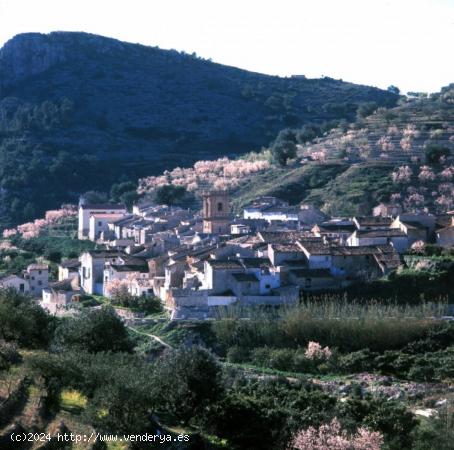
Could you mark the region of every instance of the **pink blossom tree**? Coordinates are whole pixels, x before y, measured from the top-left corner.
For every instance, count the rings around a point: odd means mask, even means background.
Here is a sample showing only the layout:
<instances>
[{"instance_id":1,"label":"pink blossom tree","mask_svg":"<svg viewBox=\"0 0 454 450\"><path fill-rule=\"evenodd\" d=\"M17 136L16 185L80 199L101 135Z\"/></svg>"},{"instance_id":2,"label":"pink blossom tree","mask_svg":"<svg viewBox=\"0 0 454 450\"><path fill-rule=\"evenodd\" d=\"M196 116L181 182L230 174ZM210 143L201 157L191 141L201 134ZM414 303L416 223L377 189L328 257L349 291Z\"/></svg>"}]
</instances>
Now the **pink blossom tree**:
<instances>
[{"instance_id":1,"label":"pink blossom tree","mask_svg":"<svg viewBox=\"0 0 454 450\"><path fill-rule=\"evenodd\" d=\"M305 354L305 357L309 359L313 359L326 360L330 359L332 355L332 351L330 350L328 346L327 346L323 348L322 347L318 342L310 341L308 344Z\"/></svg>"},{"instance_id":2,"label":"pink blossom tree","mask_svg":"<svg viewBox=\"0 0 454 450\"><path fill-rule=\"evenodd\" d=\"M370 431L362 427L358 429L355 434L349 435L346 430L342 429L338 420L335 418L328 424L324 424L317 428L312 427L299 431L294 437L289 448L296 450L380 450L384 442L382 434L378 432Z\"/></svg>"},{"instance_id":3,"label":"pink blossom tree","mask_svg":"<svg viewBox=\"0 0 454 450\"><path fill-rule=\"evenodd\" d=\"M390 136L382 136L377 142L377 144L381 147L382 151L384 151L386 152L394 150L395 147L394 144L391 139Z\"/></svg>"},{"instance_id":4,"label":"pink blossom tree","mask_svg":"<svg viewBox=\"0 0 454 450\"><path fill-rule=\"evenodd\" d=\"M403 184L409 183L411 180L412 175L413 177L413 172L409 166L400 166L396 171L392 173L392 178L394 183Z\"/></svg>"},{"instance_id":5,"label":"pink blossom tree","mask_svg":"<svg viewBox=\"0 0 454 450\"><path fill-rule=\"evenodd\" d=\"M412 146L412 141L411 137L405 137L400 140L400 147L405 151L410 151Z\"/></svg>"},{"instance_id":6,"label":"pink blossom tree","mask_svg":"<svg viewBox=\"0 0 454 450\"><path fill-rule=\"evenodd\" d=\"M432 169L428 166L421 166L419 175L418 176L419 180L422 182L427 182L435 180L435 175Z\"/></svg>"},{"instance_id":7,"label":"pink blossom tree","mask_svg":"<svg viewBox=\"0 0 454 450\"><path fill-rule=\"evenodd\" d=\"M446 168L439 174L439 175L441 179L449 181L453 179L454 177L454 166L450 166Z\"/></svg>"}]
</instances>

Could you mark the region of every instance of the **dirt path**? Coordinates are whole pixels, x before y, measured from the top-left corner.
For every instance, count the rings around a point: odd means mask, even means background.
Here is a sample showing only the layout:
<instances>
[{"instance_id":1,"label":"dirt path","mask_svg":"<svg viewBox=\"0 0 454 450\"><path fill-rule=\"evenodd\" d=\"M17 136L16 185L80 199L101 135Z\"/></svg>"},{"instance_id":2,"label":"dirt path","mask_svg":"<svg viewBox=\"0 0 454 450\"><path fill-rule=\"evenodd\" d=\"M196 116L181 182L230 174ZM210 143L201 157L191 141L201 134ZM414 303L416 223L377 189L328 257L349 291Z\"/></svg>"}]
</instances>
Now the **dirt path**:
<instances>
[{"instance_id":1,"label":"dirt path","mask_svg":"<svg viewBox=\"0 0 454 450\"><path fill-rule=\"evenodd\" d=\"M159 343L165 347L171 349L175 348L174 347L164 341L159 337L155 335L147 333L137 330L134 328L130 326L126 327L135 333L147 336Z\"/></svg>"}]
</instances>

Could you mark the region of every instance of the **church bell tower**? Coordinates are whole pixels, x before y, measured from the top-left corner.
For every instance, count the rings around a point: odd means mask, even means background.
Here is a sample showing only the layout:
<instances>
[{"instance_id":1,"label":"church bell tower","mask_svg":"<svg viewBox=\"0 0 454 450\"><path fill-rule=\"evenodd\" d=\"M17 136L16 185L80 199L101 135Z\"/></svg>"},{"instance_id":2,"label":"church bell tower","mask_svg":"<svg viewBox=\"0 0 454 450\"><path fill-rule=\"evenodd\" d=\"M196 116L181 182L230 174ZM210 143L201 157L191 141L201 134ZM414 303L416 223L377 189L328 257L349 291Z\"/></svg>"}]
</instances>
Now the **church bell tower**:
<instances>
[{"instance_id":1,"label":"church bell tower","mask_svg":"<svg viewBox=\"0 0 454 450\"><path fill-rule=\"evenodd\" d=\"M202 213L203 221L203 232L207 234L228 234L230 231L229 227L230 221L230 208L229 195L227 191L210 191L206 192L203 192L202 196L203 202L203 209Z\"/></svg>"}]
</instances>

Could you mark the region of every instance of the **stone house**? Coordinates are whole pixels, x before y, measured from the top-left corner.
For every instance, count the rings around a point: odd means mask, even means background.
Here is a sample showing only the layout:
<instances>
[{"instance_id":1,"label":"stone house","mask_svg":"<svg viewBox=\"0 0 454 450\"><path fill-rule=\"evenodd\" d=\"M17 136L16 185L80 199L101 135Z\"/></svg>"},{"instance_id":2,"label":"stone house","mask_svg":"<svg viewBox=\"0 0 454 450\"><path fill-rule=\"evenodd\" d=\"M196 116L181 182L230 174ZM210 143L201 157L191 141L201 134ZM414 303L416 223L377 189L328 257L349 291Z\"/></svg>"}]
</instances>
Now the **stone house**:
<instances>
[{"instance_id":1,"label":"stone house","mask_svg":"<svg viewBox=\"0 0 454 450\"><path fill-rule=\"evenodd\" d=\"M0 278L0 288L5 289L10 288L14 289L18 292L23 293L29 293L30 289L28 280L20 277L16 275L8 275Z\"/></svg>"},{"instance_id":2,"label":"stone house","mask_svg":"<svg viewBox=\"0 0 454 450\"><path fill-rule=\"evenodd\" d=\"M403 231L407 234L409 241L409 247L415 242L418 241L428 242L435 230L436 217L428 214L401 214L391 224L390 228L397 228Z\"/></svg>"},{"instance_id":3,"label":"stone house","mask_svg":"<svg viewBox=\"0 0 454 450\"><path fill-rule=\"evenodd\" d=\"M288 277L289 282L299 287L304 291L315 291L335 289L341 287L341 282L332 275L329 269L307 269L302 268L298 269L289 270Z\"/></svg>"},{"instance_id":4,"label":"stone house","mask_svg":"<svg viewBox=\"0 0 454 450\"><path fill-rule=\"evenodd\" d=\"M356 225L351 220L333 219L334 220L327 221L320 224L316 224L311 230L314 236L319 237L323 237L327 240L334 241L338 242L340 244L344 244L347 239L356 229Z\"/></svg>"},{"instance_id":5,"label":"stone house","mask_svg":"<svg viewBox=\"0 0 454 450\"><path fill-rule=\"evenodd\" d=\"M77 258L75 259L68 259L61 262L58 267L58 281L62 281L66 279L75 279L79 280L79 274L80 262Z\"/></svg>"},{"instance_id":6,"label":"stone house","mask_svg":"<svg viewBox=\"0 0 454 450\"><path fill-rule=\"evenodd\" d=\"M288 244L279 244L268 244L268 256L271 262L274 266L278 266L283 265L284 261L300 260L304 257L304 253L300 246L296 243Z\"/></svg>"},{"instance_id":7,"label":"stone house","mask_svg":"<svg viewBox=\"0 0 454 450\"><path fill-rule=\"evenodd\" d=\"M127 212L125 205L121 204L83 204L79 206L78 223L78 239L88 239L90 222L90 217L95 214L126 214Z\"/></svg>"},{"instance_id":8,"label":"stone house","mask_svg":"<svg viewBox=\"0 0 454 450\"><path fill-rule=\"evenodd\" d=\"M307 269L327 269L331 270L332 264L332 259L331 246L325 244L320 242L302 241L298 243L301 249L304 254L307 261Z\"/></svg>"},{"instance_id":9,"label":"stone house","mask_svg":"<svg viewBox=\"0 0 454 450\"><path fill-rule=\"evenodd\" d=\"M449 218L450 220L450 224L449 222L443 227L438 228L435 232L437 245L447 248L454 247L454 216Z\"/></svg>"},{"instance_id":10,"label":"stone house","mask_svg":"<svg viewBox=\"0 0 454 450\"><path fill-rule=\"evenodd\" d=\"M47 288L43 289L42 294L41 306L50 312L55 314L60 310L65 309L72 304L74 297L80 295L80 289L78 285L77 280L73 278L74 279L67 279L49 284Z\"/></svg>"},{"instance_id":11,"label":"stone house","mask_svg":"<svg viewBox=\"0 0 454 450\"><path fill-rule=\"evenodd\" d=\"M369 231L374 230L374 231L381 230L388 230L393 220L391 217L373 216L360 216L353 218L353 222L358 230L364 231L369 230Z\"/></svg>"},{"instance_id":12,"label":"stone house","mask_svg":"<svg viewBox=\"0 0 454 450\"><path fill-rule=\"evenodd\" d=\"M28 280L30 292L34 297L41 297L43 289L47 288L49 284L49 268L47 264L35 263L29 265L24 273L24 278Z\"/></svg>"},{"instance_id":13,"label":"stone house","mask_svg":"<svg viewBox=\"0 0 454 450\"><path fill-rule=\"evenodd\" d=\"M334 246L330 248L331 254L331 273L337 277L342 277L345 281L362 280L367 280L379 277L382 273L378 265L374 254L378 251L376 246L354 246L350 247L342 246ZM387 246L392 252L396 253L392 246Z\"/></svg>"},{"instance_id":14,"label":"stone house","mask_svg":"<svg viewBox=\"0 0 454 450\"><path fill-rule=\"evenodd\" d=\"M247 295L260 295L260 283L255 274L251 273L245 273L231 273L228 280L229 284L231 290L235 296L240 297Z\"/></svg>"}]
</instances>

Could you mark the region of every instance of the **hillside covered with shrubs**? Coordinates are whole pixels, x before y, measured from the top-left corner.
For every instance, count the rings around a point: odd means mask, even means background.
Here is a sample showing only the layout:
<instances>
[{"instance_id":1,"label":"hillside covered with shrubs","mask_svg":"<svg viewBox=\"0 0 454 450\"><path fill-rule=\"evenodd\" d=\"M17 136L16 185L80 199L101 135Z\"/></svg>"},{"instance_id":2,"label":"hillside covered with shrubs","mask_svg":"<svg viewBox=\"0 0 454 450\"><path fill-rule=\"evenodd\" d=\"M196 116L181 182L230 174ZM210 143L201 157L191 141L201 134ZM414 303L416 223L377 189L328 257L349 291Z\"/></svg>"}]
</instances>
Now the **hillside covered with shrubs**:
<instances>
[{"instance_id":1,"label":"hillside covered with shrubs","mask_svg":"<svg viewBox=\"0 0 454 450\"><path fill-rule=\"evenodd\" d=\"M338 442L341 449L376 450L429 449L448 450L453 437L452 428L445 425L453 420L451 384L454 378L453 325L426 318L443 310L444 304L408 306L351 303L337 299L314 299L293 308L273 311L257 309L250 311L249 320L237 320L237 310L220 311L219 321L170 323L166 319L141 321L132 329L124 324L109 305L92 309L81 304L78 314L60 318L49 315L30 299L12 290L1 290L0 295L0 444L2 448L60 449L56 433L118 437L118 443L92 440L66 447L90 449L133 449L150 448L150 442L128 442L123 436L134 434L167 436L159 448L179 450L199 449L304 450L320 448L327 442ZM33 444L12 442L11 436L33 433L38 437ZM149 333L160 336L167 345L155 341Z\"/></svg>"},{"instance_id":2,"label":"hillside covered with shrubs","mask_svg":"<svg viewBox=\"0 0 454 450\"><path fill-rule=\"evenodd\" d=\"M394 104L398 97L395 93L327 78L317 79L286 78L264 75L226 66L176 51L143 46L83 33L56 32L47 35L34 33L19 35L8 41L0 51L0 227L35 219L45 210L76 200L79 194L92 189L106 190L113 184L160 172L179 166L186 167L201 159L213 159L227 155L236 155L267 145L281 128L301 126L308 121L320 123L353 118L359 104L373 101L382 106Z\"/></svg>"}]
</instances>

